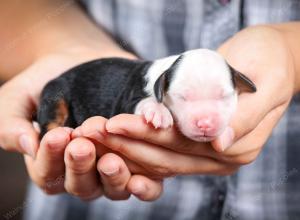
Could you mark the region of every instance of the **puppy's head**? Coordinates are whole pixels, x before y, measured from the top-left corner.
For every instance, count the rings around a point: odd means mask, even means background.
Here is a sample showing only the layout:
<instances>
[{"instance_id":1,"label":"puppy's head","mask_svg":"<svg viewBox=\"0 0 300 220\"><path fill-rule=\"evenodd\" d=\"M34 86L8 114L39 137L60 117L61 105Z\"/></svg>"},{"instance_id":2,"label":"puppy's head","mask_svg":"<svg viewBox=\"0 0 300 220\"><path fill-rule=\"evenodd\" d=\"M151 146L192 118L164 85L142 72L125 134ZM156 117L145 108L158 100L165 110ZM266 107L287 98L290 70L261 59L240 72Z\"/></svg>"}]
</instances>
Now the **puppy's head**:
<instances>
[{"instance_id":1,"label":"puppy's head","mask_svg":"<svg viewBox=\"0 0 300 220\"><path fill-rule=\"evenodd\" d=\"M213 140L222 133L228 124L237 106L237 98L238 92L243 91L255 92L256 88L252 81L241 73L228 65L221 55L213 51L205 49L199 49L186 52L179 56L172 64L169 68L164 71L156 81L154 85L154 93L158 102L163 102L170 110L177 125L183 134L189 138L201 142Z\"/></svg>"}]
</instances>

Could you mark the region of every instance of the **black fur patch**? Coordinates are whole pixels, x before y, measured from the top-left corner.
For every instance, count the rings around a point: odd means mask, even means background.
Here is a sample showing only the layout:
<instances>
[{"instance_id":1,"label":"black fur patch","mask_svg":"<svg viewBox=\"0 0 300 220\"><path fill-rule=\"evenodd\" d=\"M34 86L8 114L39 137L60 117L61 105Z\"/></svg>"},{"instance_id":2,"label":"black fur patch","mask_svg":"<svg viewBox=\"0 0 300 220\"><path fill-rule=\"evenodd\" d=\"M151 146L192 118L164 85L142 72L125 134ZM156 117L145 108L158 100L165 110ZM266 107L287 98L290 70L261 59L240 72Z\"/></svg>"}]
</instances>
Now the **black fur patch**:
<instances>
[{"instance_id":1,"label":"black fur patch","mask_svg":"<svg viewBox=\"0 0 300 220\"><path fill-rule=\"evenodd\" d=\"M178 66L183 58L183 55L182 55L178 57L174 62L166 71L162 73L158 79L156 81L154 85L154 93L156 98L158 102L162 102L165 94L168 90L173 77L176 70Z\"/></svg>"},{"instance_id":2,"label":"black fur patch","mask_svg":"<svg viewBox=\"0 0 300 220\"><path fill-rule=\"evenodd\" d=\"M252 93L257 91L257 89L254 83L246 76L240 72L238 71L228 64L227 64L229 68L231 74L231 78L234 89L235 88L239 90L239 92L252 92Z\"/></svg>"},{"instance_id":3,"label":"black fur patch","mask_svg":"<svg viewBox=\"0 0 300 220\"><path fill-rule=\"evenodd\" d=\"M133 113L135 106L139 101L147 96L144 90L147 82L144 77L152 62L142 61L137 61L118 58L108 58L106 59L101 59L82 64L66 72L59 77L49 82L45 87L42 93L37 118L41 128L41 138L49 129L49 124L56 123L58 118L57 109L59 102L64 101L68 111L68 116L60 126L76 127L80 125L88 118L94 116L102 116L108 118L121 113Z\"/></svg>"}]
</instances>

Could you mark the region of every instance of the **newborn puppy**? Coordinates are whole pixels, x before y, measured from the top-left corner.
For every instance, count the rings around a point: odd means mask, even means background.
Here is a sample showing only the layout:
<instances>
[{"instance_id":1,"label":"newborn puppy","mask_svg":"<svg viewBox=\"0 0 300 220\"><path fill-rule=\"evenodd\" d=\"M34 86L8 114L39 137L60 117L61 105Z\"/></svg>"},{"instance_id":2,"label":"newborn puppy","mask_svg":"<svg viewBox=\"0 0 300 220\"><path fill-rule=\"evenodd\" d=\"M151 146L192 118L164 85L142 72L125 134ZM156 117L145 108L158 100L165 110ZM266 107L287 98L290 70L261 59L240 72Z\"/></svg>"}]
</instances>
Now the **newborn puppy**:
<instances>
[{"instance_id":1,"label":"newborn puppy","mask_svg":"<svg viewBox=\"0 0 300 220\"><path fill-rule=\"evenodd\" d=\"M82 64L66 72L46 85L42 93L37 117L41 130L41 137L49 130L59 126L77 127L87 118L98 115L108 118L121 113L132 113L141 115L156 128L166 128L172 126L174 121L183 135L195 141L204 142L216 139L227 127L237 105L237 96L240 91L255 92L256 88L251 80L228 65L221 55L213 51L205 49L197 49L151 62L147 61L137 61L118 58L101 59Z\"/></svg>"}]
</instances>

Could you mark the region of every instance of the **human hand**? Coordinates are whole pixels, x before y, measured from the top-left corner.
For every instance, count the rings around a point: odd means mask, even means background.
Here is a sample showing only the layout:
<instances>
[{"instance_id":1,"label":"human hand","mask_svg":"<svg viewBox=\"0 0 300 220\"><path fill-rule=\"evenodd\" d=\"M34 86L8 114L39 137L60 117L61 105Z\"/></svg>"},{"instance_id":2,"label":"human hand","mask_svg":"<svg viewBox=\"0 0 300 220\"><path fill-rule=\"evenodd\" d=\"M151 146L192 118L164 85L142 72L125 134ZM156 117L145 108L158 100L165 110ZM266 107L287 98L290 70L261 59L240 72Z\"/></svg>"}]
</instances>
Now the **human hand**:
<instances>
[{"instance_id":1,"label":"human hand","mask_svg":"<svg viewBox=\"0 0 300 220\"><path fill-rule=\"evenodd\" d=\"M74 132L69 128L58 127L48 132L43 138L35 159L25 155L25 160L28 171L31 178L42 190L48 194L56 194L65 192L85 200L95 199L101 196L105 196L114 200L119 200L128 199L132 193L142 200L153 200L160 196L161 190L161 180L154 181L139 175L132 176L124 160L117 155L109 152L105 147L97 145L97 152L100 157L99 161L96 160L96 149L94 144L91 140L84 138L75 138L78 134L78 128ZM104 127L105 120L98 121L97 126ZM89 121L87 121L82 125L83 129Z\"/></svg>"},{"instance_id":2,"label":"human hand","mask_svg":"<svg viewBox=\"0 0 300 220\"><path fill-rule=\"evenodd\" d=\"M32 124L32 119L36 111L38 105L40 93L47 82L56 77L68 69L72 67L87 61L101 57L120 56L131 58L135 57L129 53L118 51L106 52L104 55L96 51L79 48L70 48L59 53L49 54L37 59L34 63L15 77L4 84L0 89L0 146L5 150L18 152L27 154L33 157L35 156L39 142L37 133Z\"/></svg>"},{"instance_id":3,"label":"human hand","mask_svg":"<svg viewBox=\"0 0 300 220\"><path fill-rule=\"evenodd\" d=\"M92 151L94 156L92 161L94 165L90 167L96 167L101 177L101 184L99 178L95 182L95 178L85 178L82 184L78 183L73 185L78 187L82 186L82 189L87 188L83 185L87 182L94 182L94 186L102 184L103 188L102 193L107 197L115 200L126 199L132 194L141 200L146 201L150 201L158 199L162 192L162 177L156 175L152 176L142 167L126 158L120 156L115 152L106 147L96 140L101 139L102 135L106 133L105 125L108 120L100 116L96 116L88 119L80 126L75 129L72 133L72 138L75 138L74 142L79 139L88 143L90 147L90 151ZM71 154L74 154L72 152L83 148L82 147L78 141L78 143L74 143L72 147L66 150L65 157L66 167L73 162L67 162L68 158L66 155L71 149ZM92 160L87 158L86 162L82 161L80 163L82 164ZM94 176L96 172L91 171L92 175L90 176ZM97 162L94 158L100 158ZM87 149L85 154L88 154ZM59 177L59 174L54 175ZM81 165L76 167L82 167ZM70 172L66 172L67 175Z\"/></svg>"},{"instance_id":4,"label":"human hand","mask_svg":"<svg viewBox=\"0 0 300 220\"><path fill-rule=\"evenodd\" d=\"M255 160L272 131L286 109L295 91L295 73L293 67L293 60L288 47L281 34L275 29L263 26L244 29L222 45L219 50L231 66L248 76L256 84L258 91L253 94L244 93L239 95L237 111L230 124L232 130L231 135L223 136L220 141L214 141L210 144L193 142L184 137L174 128L162 130L157 130L147 125L140 116L122 114L112 118L106 123L107 134L101 136L96 140L146 169L150 175L167 176L182 174L212 174L221 175L234 173L242 165L247 164Z\"/></svg>"},{"instance_id":5,"label":"human hand","mask_svg":"<svg viewBox=\"0 0 300 220\"><path fill-rule=\"evenodd\" d=\"M102 158L99 167L105 167L102 169L112 169L115 167L120 167L120 173L112 177L102 175L102 185L100 185L100 180L96 166L96 157L94 145L87 140L78 139L71 141L71 134L72 130L69 128L57 128L47 134L39 146L38 134L31 122L33 113L38 105L39 95L44 85L50 80L75 65L102 56L121 56L133 59L133 55L124 52L100 54L93 52L86 53L81 50L80 57L77 53L70 57L70 53L48 55L38 60L31 66L0 88L0 146L6 150L15 151L26 154L25 160L28 171L33 181L48 194L54 194L66 191L83 199L93 199L105 194L108 197L114 199L124 199L128 198L130 194L125 188L129 182L129 186L138 187L145 182L153 185L151 181L141 177L130 178L131 176L124 162L117 155L109 154ZM141 193L140 197L146 200L152 199L148 195ZM75 155L80 154L80 161L73 160L71 155Z\"/></svg>"},{"instance_id":6,"label":"human hand","mask_svg":"<svg viewBox=\"0 0 300 220\"><path fill-rule=\"evenodd\" d=\"M33 114L37 106L41 90L47 82L70 68L87 61L98 58L109 57L119 57L134 58L134 56L121 49L108 34L93 22L89 18L76 2L70 2L66 4L64 0L50 1L46 4L35 0L23 4L7 3L2 6L3 11L9 10L13 13L4 13L2 21L8 21L0 24L9 27L1 39L2 50L0 62L0 78L8 79L14 75L19 74L0 88L0 147L9 151L15 151L26 154L25 159L28 171L34 182L48 193L53 194L65 191L83 198L88 199L102 195L103 188L112 184L117 191L113 196L115 199L127 197L129 193L121 189L128 181L135 186L141 182L142 178L130 178L123 161L114 154L109 154L100 159L104 164L104 168L120 167L120 173L110 178L102 177L102 184L100 187L95 161L95 151L93 144L85 139L76 139L71 141L71 130L67 128L57 128L45 135L39 146L38 134L31 123ZM82 156L81 163L72 159L72 155ZM49 17L54 12L61 8L66 9ZM86 179L83 187L83 179ZM146 194L145 200L149 199ZM112 160L112 164L108 163Z\"/></svg>"}]
</instances>

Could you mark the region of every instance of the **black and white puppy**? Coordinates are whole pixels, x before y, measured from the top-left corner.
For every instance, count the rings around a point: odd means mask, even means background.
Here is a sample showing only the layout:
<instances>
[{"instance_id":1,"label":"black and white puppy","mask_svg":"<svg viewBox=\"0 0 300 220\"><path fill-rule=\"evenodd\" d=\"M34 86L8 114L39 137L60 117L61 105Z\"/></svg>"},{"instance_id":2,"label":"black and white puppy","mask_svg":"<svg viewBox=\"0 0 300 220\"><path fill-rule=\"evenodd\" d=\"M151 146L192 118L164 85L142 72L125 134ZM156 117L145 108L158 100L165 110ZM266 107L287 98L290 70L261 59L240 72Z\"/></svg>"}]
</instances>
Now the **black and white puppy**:
<instances>
[{"instance_id":1,"label":"black and white puppy","mask_svg":"<svg viewBox=\"0 0 300 220\"><path fill-rule=\"evenodd\" d=\"M41 137L49 130L59 126L77 127L87 118L98 115L108 118L121 113L131 113L143 115L146 121L156 128L166 128L172 126L174 122L185 136L193 140L202 142L216 139L226 128L237 106L238 93L242 91L255 92L256 88L251 80L228 65L221 55L213 51L205 49L197 49L151 62L147 61L140 61L117 58L111 58L101 59L82 64L66 72L46 85L42 93L37 117L41 130Z\"/></svg>"}]
</instances>

